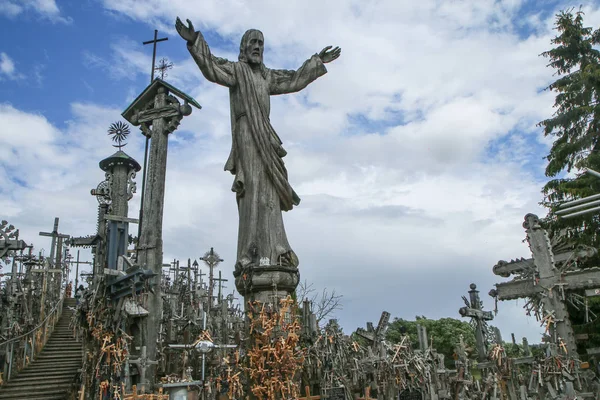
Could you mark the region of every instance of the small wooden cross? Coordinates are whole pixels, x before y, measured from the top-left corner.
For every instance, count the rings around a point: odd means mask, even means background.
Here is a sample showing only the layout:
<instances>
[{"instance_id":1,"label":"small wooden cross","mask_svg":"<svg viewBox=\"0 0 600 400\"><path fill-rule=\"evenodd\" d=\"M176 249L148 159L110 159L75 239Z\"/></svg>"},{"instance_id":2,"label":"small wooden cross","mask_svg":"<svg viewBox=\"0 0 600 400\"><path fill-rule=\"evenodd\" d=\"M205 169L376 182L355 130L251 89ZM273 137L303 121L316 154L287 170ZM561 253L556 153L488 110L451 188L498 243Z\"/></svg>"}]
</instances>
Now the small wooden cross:
<instances>
[{"instance_id":1,"label":"small wooden cross","mask_svg":"<svg viewBox=\"0 0 600 400\"><path fill-rule=\"evenodd\" d=\"M307 384L307 386L305 386L305 393L306 393L305 397L301 397L297 399L299 400L319 400L322 398L319 396L311 396L310 393L310 388Z\"/></svg>"},{"instance_id":2,"label":"small wooden cross","mask_svg":"<svg viewBox=\"0 0 600 400\"><path fill-rule=\"evenodd\" d=\"M371 397L370 396L370 387L367 387L365 390L365 396L361 398L356 399L358 400L377 400Z\"/></svg>"}]
</instances>

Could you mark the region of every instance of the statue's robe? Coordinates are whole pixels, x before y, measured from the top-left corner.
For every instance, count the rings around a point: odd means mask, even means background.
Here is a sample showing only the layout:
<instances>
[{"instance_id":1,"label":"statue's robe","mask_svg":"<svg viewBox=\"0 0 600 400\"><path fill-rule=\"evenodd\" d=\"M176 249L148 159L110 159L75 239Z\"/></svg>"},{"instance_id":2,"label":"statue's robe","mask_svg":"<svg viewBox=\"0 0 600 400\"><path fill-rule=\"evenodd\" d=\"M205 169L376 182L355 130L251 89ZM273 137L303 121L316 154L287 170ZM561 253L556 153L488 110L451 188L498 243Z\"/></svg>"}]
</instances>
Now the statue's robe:
<instances>
[{"instance_id":1,"label":"statue's robe","mask_svg":"<svg viewBox=\"0 0 600 400\"><path fill-rule=\"evenodd\" d=\"M195 42L188 45L188 49L206 79L229 88L231 113L232 150L224 168L235 175L232 189L236 194L239 216L239 221L236 275L248 265L277 265L298 267L298 259L288 243L281 212L290 210L301 201L289 183L285 166L282 159L286 154L281 141L270 123L270 96L300 91L313 81L328 72L316 53L296 71L267 69L264 65L250 67L245 61L233 62L213 56L200 32Z\"/></svg>"}]
</instances>

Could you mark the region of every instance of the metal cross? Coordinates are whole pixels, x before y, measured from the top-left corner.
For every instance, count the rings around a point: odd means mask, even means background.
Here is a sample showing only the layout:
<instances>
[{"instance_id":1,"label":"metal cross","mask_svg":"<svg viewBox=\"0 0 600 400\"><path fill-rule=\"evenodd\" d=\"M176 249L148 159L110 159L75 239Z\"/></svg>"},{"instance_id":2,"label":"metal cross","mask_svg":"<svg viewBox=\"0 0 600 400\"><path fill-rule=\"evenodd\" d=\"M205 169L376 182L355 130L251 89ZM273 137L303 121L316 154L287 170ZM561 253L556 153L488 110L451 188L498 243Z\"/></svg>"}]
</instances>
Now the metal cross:
<instances>
[{"instance_id":1,"label":"metal cross","mask_svg":"<svg viewBox=\"0 0 600 400\"><path fill-rule=\"evenodd\" d=\"M159 72L160 76L160 79L163 80L167 75L167 71L173 68L173 63L171 62L166 58L161 58L159 61L158 66L155 67L155 70Z\"/></svg>"},{"instance_id":2,"label":"metal cross","mask_svg":"<svg viewBox=\"0 0 600 400\"><path fill-rule=\"evenodd\" d=\"M153 44L153 52L152 63L151 76L151 80L149 81L153 82L154 78L155 65L156 53L157 43L163 41L167 41L168 37L163 38L159 39L157 38L158 32L158 30L154 30L154 39L152 40L143 42L143 45L152 44Z\"/></svg>"}]
</instances>

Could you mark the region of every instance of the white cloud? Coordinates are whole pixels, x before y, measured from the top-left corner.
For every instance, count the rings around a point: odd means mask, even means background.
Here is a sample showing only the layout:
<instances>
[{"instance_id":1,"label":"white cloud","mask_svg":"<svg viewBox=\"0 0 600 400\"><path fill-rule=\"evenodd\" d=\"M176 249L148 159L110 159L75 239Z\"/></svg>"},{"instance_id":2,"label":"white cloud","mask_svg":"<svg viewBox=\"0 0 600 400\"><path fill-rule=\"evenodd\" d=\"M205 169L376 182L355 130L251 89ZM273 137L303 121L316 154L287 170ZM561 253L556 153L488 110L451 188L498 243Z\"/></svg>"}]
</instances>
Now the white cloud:
<instances>
[{"instance_id":1,"label":"white cloud","mask_svg":"<svg viewBox=\"0 0 600 400\"><path fill-rule=\"evenodd\" d=\"M15 80L22 79L23 75L17 72L16 69L15 64L13 60L9 55L4 52L0 52L0 80L4 79Z\"/></svg>"},{"instance_id":2,"label":"white cloud","mask_svg":"<svg viewBox=\"0 0 600 400\"><path fill-rule=\"evenodd\" d=\"M61 23L71 23L72 19L69 17L64 17L56 3L56 0L0 0L0 14L10 18L13 18L29 11L33 12L43 19L47 19L54 23L60 22Z\"/></svg>"},{"instance_id":3,"label":"white cloud","mask_svg":"<svg viewBox=\"0 0 600 400\"><path fill-rule=\"evenodd\" d=\"M5 74L3 75L11 76L14 74L15 70L14 62L13 61L6 53L2 52L1 54L0 52L0 73Z\"/></svg>"},{"instance_id":4,"label":"white cloud","mask_svg":"<svg viewBox=\"0 0 600 400\"><path fill-rule=\"evenodd\" d=\"M19 5L10 1L11 0L0 0L0 15L4 15L11 18L16 16L20 14L23 10L22 6Z\"/></svg>"},{"instance_id":5,"label":"white cloud","mask_svg":"<svg viewBox=\"0 0 600 400\"><path fill-rule=\"evenodd\" d=\"M110 60L85 50L83 53L83 58L84 64L90 68L99 68L104 70L112 79L125 79L134 80L142 73L150 74L151 56L143 52L138 43L125 38L119 38L117 42L111 45L112 52Z\"/></svg>"}]
</instances>

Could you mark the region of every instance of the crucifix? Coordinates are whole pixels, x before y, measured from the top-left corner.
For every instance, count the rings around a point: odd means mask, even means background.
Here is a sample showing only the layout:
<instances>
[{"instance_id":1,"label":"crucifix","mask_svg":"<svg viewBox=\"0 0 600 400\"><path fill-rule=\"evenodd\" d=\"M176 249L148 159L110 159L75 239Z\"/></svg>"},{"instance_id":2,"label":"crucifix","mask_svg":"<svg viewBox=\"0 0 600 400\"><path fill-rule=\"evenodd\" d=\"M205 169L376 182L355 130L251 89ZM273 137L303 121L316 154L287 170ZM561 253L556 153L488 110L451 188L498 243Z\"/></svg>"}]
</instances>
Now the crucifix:
<instances>
[{"instance_id":1,"label":"crucifix","mask_svg":"<svg viewBox=\"0 0 600 400\"><path fill-rule=\"evenodd\" d=\"M208 298L208 312L212 306L214 285L214 281L215 281L213 273L214 268L217 267L220 262L224 261L214 250L211 246L210 252L209 250L204 256L200 258L209 268L209 275Z\"/></svg>"},{"instance_id":2,"label":"crucifix","mask_svg":"<svg viewBox=\"0 0 600 400\"><path fill-rule=\"evenodd\" d=\"M150 360L147 356L147 350L146 346L141 346L141 352L140 356L136 359L129 359L129 364L134 364L137 366L139 374L139 384L143 393L147 392L146 391L146 369L151 365L158 365L158 361Z\"/></svg>"},{"instance_id":3,"label":"crucifix","mask_svg":"<svg viewBox=\"0 0 600 400\"><path fill-rule=\"evenodd\" d=\"M493 315L491 311L483 311L482 303L479 296L479 292L476 288L476 286L473 282L470 286L469 299L463 296L463 300L467 306L459 308L459 312L462 317L470 317L475 323L475 336L479 362L485 362L487 359L487 345L486 341L487 331L487 326L486 321L490 321L493 320Z\"/></svg>"},{"instance_id":4,"label":"crucifix","mask_svg":"<svg viewBox=\"0 0 600 400\"><path fill-rule=\"evenodd\" d=\"M515 271L509 270L502 272L518 275L513 281L496 284L496 288L490 291L490 295L500 300L511 300L521 298L531 298L540 303L544 314L540 317L546 325L547 331L555 344L564 341L566 351L576 357L576 342L565 304L565 290L589 289L600 287L600 268L562 270L556 269L554 256L547 232L541 227L538 216L531 214L527 214L523 225L527 233L527 240L533 256L534 266L532 273L522 274L519 270Z\"/></svg>"}]
</instances>

